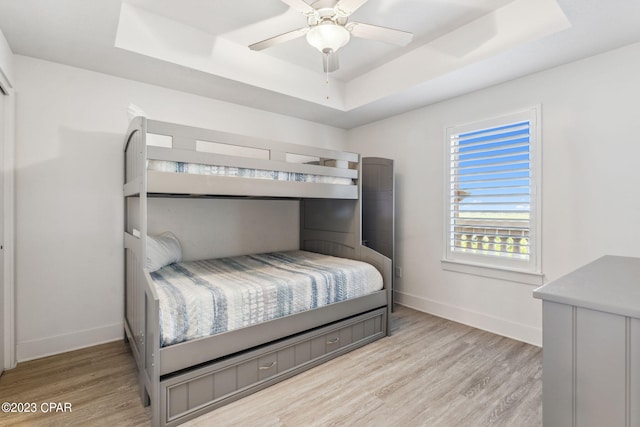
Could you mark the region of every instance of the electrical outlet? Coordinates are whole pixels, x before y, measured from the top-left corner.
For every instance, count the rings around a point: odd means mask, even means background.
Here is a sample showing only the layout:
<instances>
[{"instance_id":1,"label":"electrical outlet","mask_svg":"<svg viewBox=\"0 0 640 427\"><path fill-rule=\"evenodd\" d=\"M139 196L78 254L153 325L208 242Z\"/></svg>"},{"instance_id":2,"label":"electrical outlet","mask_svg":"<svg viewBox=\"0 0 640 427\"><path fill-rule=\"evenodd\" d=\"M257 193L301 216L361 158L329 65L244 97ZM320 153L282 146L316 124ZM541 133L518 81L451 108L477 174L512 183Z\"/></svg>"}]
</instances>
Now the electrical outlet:
<instances>
[{"instance_id":1,"label":"electrical outlet","mask_svg":"<svg viewBox=\"0 0 640 427\"><path fill-rule=\"evenodd\" d=\"M403 272L401 267L395 267L395 277L398 278L402 278L402 274Z\"/></svg>"}]
</instances>

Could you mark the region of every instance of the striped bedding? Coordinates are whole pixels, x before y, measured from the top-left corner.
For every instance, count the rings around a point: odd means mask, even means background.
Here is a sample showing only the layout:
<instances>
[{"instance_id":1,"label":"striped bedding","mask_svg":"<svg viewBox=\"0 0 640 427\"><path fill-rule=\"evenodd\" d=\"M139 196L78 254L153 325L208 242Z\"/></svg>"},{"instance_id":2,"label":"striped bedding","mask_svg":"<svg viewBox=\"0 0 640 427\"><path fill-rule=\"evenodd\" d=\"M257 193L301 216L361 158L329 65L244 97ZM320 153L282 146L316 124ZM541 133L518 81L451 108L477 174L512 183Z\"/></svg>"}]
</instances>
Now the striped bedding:
<instances>
[{"instance_id":1,"label":"striped bedding","mask_svg":"<svg viewBox=\"0 0 640 427\"><path fill-rule=\"evenodd\" d=\"M154 171L219 176L249 178L270 180L304 182L332 184L350 185L353 183L351 179L338 177L290 172L243 168L179 162L159 160L148 160L147 168Z\"/></svg>"},{"instance_id":2,"label":"striped bedding","mask_svg":"<svg viewBox=\"0 0 640 427\"><path fill-rule=\"evenodd\" d=\"M151 273L160 303L161 346L166 346L240 328L367 294L382 289L382 277L374 267L362 262L303 251L288 251L172 264Z\"/></svg>"}]
</instances>

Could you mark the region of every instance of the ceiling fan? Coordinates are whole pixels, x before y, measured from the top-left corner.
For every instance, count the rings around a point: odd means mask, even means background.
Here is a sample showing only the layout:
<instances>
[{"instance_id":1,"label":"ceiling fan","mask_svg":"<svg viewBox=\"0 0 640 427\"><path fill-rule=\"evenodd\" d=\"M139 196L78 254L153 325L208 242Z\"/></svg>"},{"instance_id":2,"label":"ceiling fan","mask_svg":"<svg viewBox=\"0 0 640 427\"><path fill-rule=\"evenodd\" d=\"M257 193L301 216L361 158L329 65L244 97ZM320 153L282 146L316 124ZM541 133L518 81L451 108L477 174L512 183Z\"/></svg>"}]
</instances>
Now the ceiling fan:
<instances>
[{"instance_id":1,"label":"ceiling fan","mask_svg":"<svg viewBox=\"0 0 640 427\"><path fill-rule=\"evenodd\" d=\"M307 27L284 33L253 44L248 47L252 50L260 51L281 43L292 40L305 35L309 44L319 50L323 56L323 66L325 72L332 72L338 69L338 60L337 51L348 43L351 36L404 46L411 42L413 37L412 33L369 24L349 21L349 16L364 4L368 0L318 0L310 4L302 0L280 0L301 13L307 18Z\"/></svg>"}]
</instances>

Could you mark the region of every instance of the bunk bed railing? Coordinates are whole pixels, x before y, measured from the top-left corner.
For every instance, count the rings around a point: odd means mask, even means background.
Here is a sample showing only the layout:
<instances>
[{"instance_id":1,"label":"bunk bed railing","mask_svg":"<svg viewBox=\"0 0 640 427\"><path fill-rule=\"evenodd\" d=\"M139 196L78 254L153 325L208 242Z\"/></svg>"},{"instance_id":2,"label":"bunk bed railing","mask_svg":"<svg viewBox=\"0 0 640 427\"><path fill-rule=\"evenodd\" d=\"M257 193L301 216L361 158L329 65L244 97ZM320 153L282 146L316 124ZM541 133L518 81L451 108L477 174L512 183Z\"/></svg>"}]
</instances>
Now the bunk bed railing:
<instances>
[{"instance_id":1,"label":"bunk bed railing","mask_svg":"<svg viewBox=\"0 0 640 427\"><path fill-rule=\"evenodd\" d=\"M148 159L203 164L201 165L222 166L243 168L306 174L310 174L335 177L357 179L358 177L358 171L353 169L293 162L226 155L195 150L189 150L151 146L147 147L148 155ZM323 161L328 163L326 158Z\"/></svg>"},{"instance_id":2,"label":"bunk bed railing","mask_svg":"<svg viewBox=\"0 0 640 427\"><path fill-rule=\"evenodd\" d=\"M213 165L322 175L357 179L358 175L357 170L349 168L349 165L359 161L359 154L296 144L291 144L282 142L206 129L155 121L147 120L148 159L166 160ZM319 164L308 164L313 161Z\"/></svg>"},{"instance_id":3,"label":"bunk bed railing","mask_svg":"<svg viewBox=\"0 0 640 427\"><path fill-rule=\"evenodd\" d=\"M195 150L195 141L208 142L266 151L270 153L269 160L285 160L285 153L307 156L331 159L344 162L358 162L358 154L324 148L295 144L213 130L151 120L146 119L148 133L172 138L172 148ZM349 167L344 163L338 163L335 167Z\"/></svg>"},{"instance_id":4,"label":"bunk bed railing","mask_svg":"<svg viewBox=\"0 0 640 427\"><path fill-rule=\"evenodd\" d=\"M359 172L357 165L359 161L359 154L283 142L139 118L137 125L144 134L144 155L140 156L140 150L131 150L130 156L138 156L137 162L145 171L147 192L152 193L233 196L335 198L344 199L357 199ZM220 172L221 167L242 169L232 177ZM129 192L136 191L137 183L131 182ZM176 173L176 169L182 172L193 172L192 168L198 170L194 173ZM155 162L177 162L175 165Z\"/></svg>"}]
</instances>

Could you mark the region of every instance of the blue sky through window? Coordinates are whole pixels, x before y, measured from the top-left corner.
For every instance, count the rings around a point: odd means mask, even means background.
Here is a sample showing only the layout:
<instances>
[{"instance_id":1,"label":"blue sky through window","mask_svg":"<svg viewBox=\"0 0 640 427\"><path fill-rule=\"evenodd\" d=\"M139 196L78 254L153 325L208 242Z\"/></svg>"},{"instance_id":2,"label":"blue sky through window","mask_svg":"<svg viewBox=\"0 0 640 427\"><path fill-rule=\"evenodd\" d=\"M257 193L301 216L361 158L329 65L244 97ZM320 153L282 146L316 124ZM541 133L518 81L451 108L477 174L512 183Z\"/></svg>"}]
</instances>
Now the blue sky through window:
<instances>
[{"instance_id":1,"label":"blue sky through window","mask_svg":"<svg viewBox=\"0 0 640 427\"><path fill-rule=\"evenodd\" d=\"M506 125L456 135L457 143L454 147L454 179L457 190L457 199L459 212L469 213L473 212L488 214L493 212L520 213L528 212L530 208L530 138L529 121Z\"/></svg>"}]
</instances>

